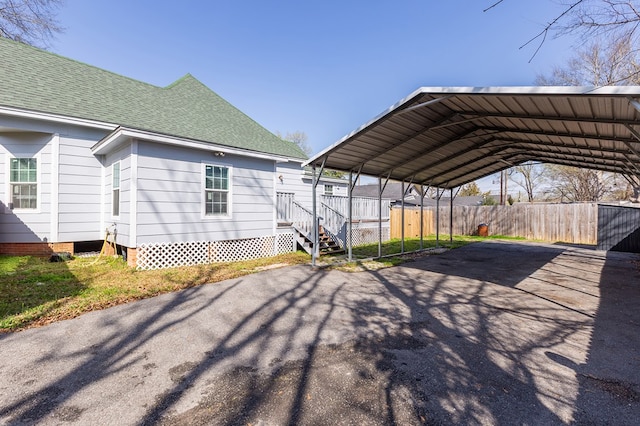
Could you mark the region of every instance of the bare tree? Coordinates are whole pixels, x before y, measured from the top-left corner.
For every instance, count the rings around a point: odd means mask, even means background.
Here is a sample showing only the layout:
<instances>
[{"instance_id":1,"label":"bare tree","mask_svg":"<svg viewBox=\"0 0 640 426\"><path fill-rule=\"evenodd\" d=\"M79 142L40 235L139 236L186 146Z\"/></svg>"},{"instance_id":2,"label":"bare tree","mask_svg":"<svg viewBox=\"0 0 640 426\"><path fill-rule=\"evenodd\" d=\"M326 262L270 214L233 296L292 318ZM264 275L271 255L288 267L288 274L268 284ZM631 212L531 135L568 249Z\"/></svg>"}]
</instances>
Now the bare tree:
<instances>
[{"instance_id":1,"label":"bare tree","mask_svg":"<svg viewBox=\"0 0 640 426\"><path fill-rule=\"evenodd\" d=\"M586 45L582 49L578 50L575 56L569 59L565 65L555 67L549 76L538 75L536 79L536 85L586 85L601 86L605 85L640 84L640 54L633 46L633 41L627 33L624 37L611 37L596 40ZM577 169L565 167L562 174L565 178L565 187L559 189L553 195L563 199L578 198L590 200L598 193L596 176L606 176L608 180L612 179L622 182L626 180L630 189L622 191L616 191L614 198L619 199L635 199L634 193L640 194L640 188L638 179L607 174L599 174L593 171L582 172ZM555 176L548 176L549 181L556 183ZM544 173L548 173L556 169L545 168ZM600 198L608 192L603 189L604 193L600 194ZM570 169L573 176L569 179ZM626 194L627 198L621 198Z\"/></svg>"},{"instance_id":2,"label":"bare tree","mask_svg":"<svg viewBox=\"0 0 640 426\"><path fill-rule=\"evenodd\" d=\"M0 36L38 47L46 48L50 46L50 41L56 33L60 33L63 29L55 19L57 11L63 4L63 0L0 0Z\"/></svg>"},{"instance_id":3,"label":"bare tree","mask_svg":"<svg viewBox=\"0 0 640 426\"><path fill-rule=\"evenodd\" d=\"M307 156L310 156L313 152L311 145L308 142L308 138L305 132L299 130L294 132L289 132L284 136L278 131L275 132L275 135L284 140L295 143L298 145ZM323 172L323 176L336 178L341 179L345 177L346 173L340 171L325 169Z\"/></svg>"},{"instance_id":4,"label":"bare tree","mask_svg":"<svg viewBox=\"0 0 640 426\"><path fill-rule=\"evenodd\" d=\"M613 181L613 174L592 170L551 164L546 166L548 177L553 180L554 185L550 190L548 197L553 200L563 202L571 202L588 201L592 202L599 201L611 196Z\"/></svg>"},{"instance_id":5,"label":"bare tree","mask_svg":"<svg viewBox=\"0 0 640 426\"><path fill-rule=\"evenodd\" d=\"M610 36L614 34L628 36L632 40L632 44L636 44L640 19L640 1L628 0L559 0L564 7L560 13L550 18L540 31L523 44L521 48L531 45L537 45L531 59L537 54L549 36L560 36L568 34L574 34L580 36L585 41L597 37ZM486 12L504 2L506 0L498 0L490 3L484 10Z\"/></svg>"},{"instance_id":6,"label":"bare tree","mask_svg":"<svg viewBox=\"0 0 640 426\"><path fill-rule=\"evenodd\" d=\"M305 132L298 130L294 132L289 132L284 136L278 131L275 132L276 136L277 136L281 139L297 144L307 156L311 155L313 151L311 147L308 142L308 138Z\"/></svg>"},{"instance_id":7,"label":"bare tree","mask_svg":"<svg viewBox=\"0 0 640 426\"><path fill-rule=\"evenodd\" d=\"M527 199L529 202L533 202L539 189L546 181L545 167L543 165L531 162L527 162L513 168L510 177L511 181L524 189L527 195Z\"/></svg>"},{"instance_id":8,"label":"bare tree","mask_svg":"<svg viewBox=\"0 0 640 426\"><path fill-rule=\"evenodd\" d=\"M607 35L613 32L618 33L623 32L628 34L634 36L640 23L640 2L631 0L573 0L571 1L565 1L566 7L565 19L558 19L558 29L562 32L572 32L581 34L586 37Z\"/></svg>"},{"instance_id":9,"label":"bare tree","mask_svg":"<svg viewBox=\"0 0 640 426\"><path fill-rule=\"evenodd\" d=\"M631 36L627 35L595 40L577 51L576 55L568 60L566 64L554 67L550 75L538 75L536 79L536 85L569 85L573 86L586 85L596 86L617 85L633 85L640 84L640 56L638 50L633 48Z\"/></svg>"}]
</instances>

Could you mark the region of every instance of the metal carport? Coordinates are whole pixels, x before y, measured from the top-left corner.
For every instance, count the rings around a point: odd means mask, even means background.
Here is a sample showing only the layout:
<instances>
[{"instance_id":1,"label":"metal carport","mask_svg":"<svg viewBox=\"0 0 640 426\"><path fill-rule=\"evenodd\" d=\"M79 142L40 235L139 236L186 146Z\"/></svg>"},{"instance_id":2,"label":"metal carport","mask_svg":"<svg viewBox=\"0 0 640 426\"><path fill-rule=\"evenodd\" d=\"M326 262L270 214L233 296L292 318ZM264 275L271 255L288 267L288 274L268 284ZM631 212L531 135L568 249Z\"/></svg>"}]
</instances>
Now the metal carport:
<instances>
[{"instance_id":1,"label":"metal carport","mask_svg":"<svg viewBox=\"0 0 640 426\"><path fill-rule=\"evenodd\" d=\"M305 165L312 166L315 176L325 168L348 172L350 181L349 200L355 176L362 174L379 178L380 189L388 179L443 189L452 189L480 178L528 161L538 161L618 173L627 176L640 176L640 86L609 86L605 87L425 87L418 89L373 119L310 159ZM317 179L313 180L313 199L315 204ZM318 246L316 221L314 254ZM349 226L352 219L349 213Z\"/></svg>"}]
</instances>

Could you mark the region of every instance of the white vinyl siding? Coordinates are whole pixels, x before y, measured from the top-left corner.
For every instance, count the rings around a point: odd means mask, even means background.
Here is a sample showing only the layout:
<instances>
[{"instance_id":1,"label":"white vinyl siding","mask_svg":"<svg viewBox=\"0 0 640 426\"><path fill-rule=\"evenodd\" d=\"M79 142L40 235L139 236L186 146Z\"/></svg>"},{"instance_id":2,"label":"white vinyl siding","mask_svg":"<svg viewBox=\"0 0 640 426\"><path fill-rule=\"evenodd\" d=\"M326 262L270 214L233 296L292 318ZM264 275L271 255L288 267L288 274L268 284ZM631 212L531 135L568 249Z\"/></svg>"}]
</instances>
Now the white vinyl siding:
<instances>
[{"instance_id":1,"label":"white vinyl siding","mask_svg":"<svg viewBox=\"0 0 640 426\"><path fill-rule=\"evenodd\" d=\"M105 163L105 179L104 198L106 202L105 209L105 228L109 228L111 232L115 231L116 235L116 243L125 246L129 246L131 233L131 222L132 177L131 162L132 164L131 148L131 144L126 144L116 151L106 156ZM114 184L118 187L117 193L114 193ZM119 215L115 216L116 209ZM105 229L103 232L102 238L104 238ZM115 163L120 165L114 167Z\"/></svg>"},{"instance_id":2,"label":"white vinyl siding","mask_svg":"<svg viewBox=\"0 0 640 426\"><path fill-rule=\"evenodd\" d=\"M0 242L36 242L49 241L51 237L51 147L52 135L39 133L4 132L0 134L0 143L2 178L2 214L0 214ZM9 209L14 194L11 181L11 164L13 159L35 159L37 188L36 193L36 208L18 208L14 204L14 210Z\"/></svg>"},{"instance_id":3,"label":"white vinyl siding","mask_svg":"<svg viewBox=\"0 0 640 426\"><path fill-rule=\"evenodd\" d=\"M288 162L284 163L276 163L276 173L278 177L283 177L277 179L276 186L276 192L294 193L295 200L299 203L308 208L311 209L312 203L312 193L311 184L303 181L303 171L300 162Z\"/></svg>"},{"instance_id":4,"label":"white vinyl siding","mask_svg":"<svg viewBox=\"0 0 640 426\"><path fill-rule=\"evenodd\" d=\"M100 179L102 164L91 152L91 147L105 135L107 131L20 117L1 116L0 127L20 130L0 132L0 199L4 207L0 215L0 242L63 242L98 240L104 237L100 224L101 194L102 183ZM37 160L37 209L8 209L11 195L10 180L10 158L33 158Z\"/></svg>"},{"instance_id":5,"label":"white vinyl siding","mask_svg":"<svg viewBox=\"0 0 640 426\"><path fill-rule=\"evenodd\" d=\"M144 142L138 142L138 163L137 244L150 243L192 241L209 241L251 238L272 235L274 226L274 166L272 161L231 155L224 156L224 165L209 152ZM222 166L229 168L229 183L228 214L224 216L205 216L204 189L205 164Z\"/></svg>"},{"instance_id":6,"label":"white vinyl siding","mask_svg":"<svg viewBox=\"0 0 640 426\"><path fill-rule=\"evenodd\" d=\"M67 135L61 136L59 142L58 215L58 241L83 241L100 240L104 238L104 230L101 224L101 192L103 185L101 178L102 163L91 152L90 148L101 138L101 134L78 129L79 134L73 136Z\"/></svg>"}]
</instances>

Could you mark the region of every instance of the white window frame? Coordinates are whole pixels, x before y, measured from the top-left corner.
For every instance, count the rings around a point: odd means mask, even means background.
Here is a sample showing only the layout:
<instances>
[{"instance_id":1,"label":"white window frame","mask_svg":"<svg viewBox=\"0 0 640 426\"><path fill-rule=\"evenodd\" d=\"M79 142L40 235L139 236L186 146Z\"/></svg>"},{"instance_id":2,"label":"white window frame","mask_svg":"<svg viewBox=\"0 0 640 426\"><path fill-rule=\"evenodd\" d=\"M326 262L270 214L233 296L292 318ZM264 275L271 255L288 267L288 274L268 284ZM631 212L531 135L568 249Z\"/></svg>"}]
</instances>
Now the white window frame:
<instances>
[{"instance_id":1,"label":"white window frame","mask_svg":"<svg viewBox=\"0 0 640 426\"><path fill-rule=\"evenodd\" d=\"M122 173L121 161L115 161L111 166L111 218L120 218L121 210L121 197L122 193L121 188L122 177L121 173ZM117 214L114 213L116 205L114 201L116 190L118 195ZM116 186L116 182L114 178L116 165L118 169L118 173L117 188Z\"/></svg>"},{"instance_id":2,"label":"white window frame","mask_svg":"<svg viewBox=\"0 0 640 426\"><path fill-rule=\"evenodd\" d=\"M335 186L332 184L324 184L324 190L323 194L325 195L329 195L330 196L335 195L335 191L334 190ZM327 188L331 188L331 190L327 192Z\"/></svg>"},{"instance_id":3,"label":"white window frame","mask_svg":"<svg viewBox=\"0 0 640 426\"><path fill-rule=\"evenodd\" d=\"M201 198L201 206L202 204L201 212L202 218L211 220L220 219L229 219L232 215L232 205L233 171L232 166L228 164L218 163L203 162L201 168L202 183ZM227 181L228 185L227 189L219 189L207 188L207 168L209 167L216 168L214 167L222 168L227 170ZM226 207L226 213L214 214L216 213L207 214L207 193L213 193L215 192L223 192L227 194Z\"/></svg>"},{"instance_id":4,"label":"white window frame","mask_svg":"<svg viewBox=\"0 0 640 426\"><path fill-rule=\"evenodd\" d=\"M6 187L7 201L8 205L12 207L14 212L29 213L39 213L40 211L42 195L42 183L41 178L42 168L42 164L39 154L34 155L8 156L9 160L6 167L7 173ZM11 164L14 159L20 160L21 159L32 159L36 161L36 208L16 208L13 202L13 189L12 185L15 183L35 184L31 182L11 182Z\"/></svg>"}]
</instances>

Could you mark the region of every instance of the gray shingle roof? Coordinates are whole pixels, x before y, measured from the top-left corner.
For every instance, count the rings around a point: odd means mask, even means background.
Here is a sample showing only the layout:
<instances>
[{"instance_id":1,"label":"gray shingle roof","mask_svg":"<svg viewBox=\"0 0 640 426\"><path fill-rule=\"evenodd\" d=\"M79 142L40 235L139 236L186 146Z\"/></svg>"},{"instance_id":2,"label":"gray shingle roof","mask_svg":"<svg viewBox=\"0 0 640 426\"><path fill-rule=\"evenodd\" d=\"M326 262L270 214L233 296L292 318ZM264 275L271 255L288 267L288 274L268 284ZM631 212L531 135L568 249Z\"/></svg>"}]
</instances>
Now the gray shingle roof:
<instances>
[{"instance_id":1,"label":"gray shingle roof","mask_svg":"<svg viewBox=\"0 0 640 426\"><path fill-rule=\"evenodd\" d=\"M126 127L238 148L253 151L303 159L308 158L295 143L283 141L226 101L189 74L164 88L135 80L39 49L0 37L0 106L10 107L110 123Z\"/></svg>"}]
</instances>

